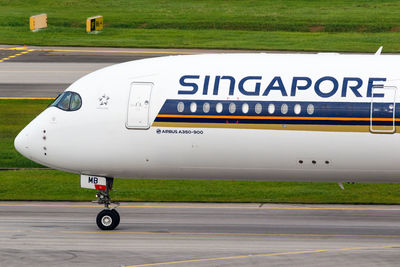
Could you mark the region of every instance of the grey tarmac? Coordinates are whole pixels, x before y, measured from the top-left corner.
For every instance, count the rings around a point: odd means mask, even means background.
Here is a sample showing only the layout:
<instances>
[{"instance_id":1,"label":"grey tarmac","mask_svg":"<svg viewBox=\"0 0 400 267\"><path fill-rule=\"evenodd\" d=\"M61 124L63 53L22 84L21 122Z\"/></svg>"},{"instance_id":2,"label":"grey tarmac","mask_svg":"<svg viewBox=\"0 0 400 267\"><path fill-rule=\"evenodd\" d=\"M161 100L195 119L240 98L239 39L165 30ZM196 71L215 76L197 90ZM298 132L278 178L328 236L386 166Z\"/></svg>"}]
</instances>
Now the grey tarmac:
<instances>
[{"instance_id":1,"label":"grey tarmac","mask_svg":"<svg viewBox=\"0 0 400 267\"><path fill-rule=\"evenodd\" d=\"M102 231L97 229L95 218L101 207L92 203L48 202L0 202L0 257L2 266L104 266L299 266L397 266L400 259L400 206L319 205L257 204L197 203L122 203L118 210L121 215L121 223L115 231Z\"/></svg>"},{"instance_id":2,"label":"grey tarmac","mask_svg":"<svg viewBox=\"0 0 400 267\"><path fill-rule=\"evenodd\" d=\"M0 97L18 97L55 98L58 94L62 92L72 83L81 77L93 71L110 65L110 63L72 63L68 62L64 63L46 62L0 62Z\"/></svg>"}]
</instances>

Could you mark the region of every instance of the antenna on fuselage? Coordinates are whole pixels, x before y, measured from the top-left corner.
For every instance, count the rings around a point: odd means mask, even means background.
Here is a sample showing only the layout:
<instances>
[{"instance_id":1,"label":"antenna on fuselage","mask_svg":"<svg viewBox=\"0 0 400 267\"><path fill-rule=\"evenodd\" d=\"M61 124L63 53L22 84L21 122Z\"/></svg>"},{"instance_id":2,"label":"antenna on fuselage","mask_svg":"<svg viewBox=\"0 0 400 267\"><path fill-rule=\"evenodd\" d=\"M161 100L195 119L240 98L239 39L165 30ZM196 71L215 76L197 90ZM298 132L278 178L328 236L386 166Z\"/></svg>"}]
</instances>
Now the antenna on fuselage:
<instances>
[{"instance_id":1,"label":"antenna on fuselage","mask_svg":"<svg viewBox=\"0 0 400 267\"><path fill-rule=\"evenodd\" d=\"M384 46L380 46L376 52L375 55L377 56L381 55L381 54L383 47Z\"/></svg>"}]
</instances>

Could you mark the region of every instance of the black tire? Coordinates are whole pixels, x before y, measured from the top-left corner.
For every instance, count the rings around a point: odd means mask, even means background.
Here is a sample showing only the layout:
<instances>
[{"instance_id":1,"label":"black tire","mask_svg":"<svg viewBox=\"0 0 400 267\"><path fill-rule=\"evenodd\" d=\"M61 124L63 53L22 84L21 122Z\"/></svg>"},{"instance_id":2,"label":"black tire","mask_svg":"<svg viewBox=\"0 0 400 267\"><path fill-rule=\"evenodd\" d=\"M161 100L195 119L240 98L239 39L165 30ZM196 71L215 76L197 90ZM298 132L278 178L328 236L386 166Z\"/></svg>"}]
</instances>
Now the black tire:
<instances>
[{"instance_id":1,"label":"black tire","mask_svg":"<svg viewBox=\"0 0 400 267\"><path fill-rule=\"evenodd\" d=\"M97 216L96 221L98 227L102 230L111 230L115 229L118 224L117 225L117 221L119 222L119 214L117 217L116 213L111 210L107 209L103 209Z\"/></svg>"},{"instance_id":2,"label":"black tire","mask_svg":"<svg viewBox=\"0 0 400 267\"><path fill-rule=\"evenodd\" d=\"M120 216L116 209L113 209L110 211L114 212L114 213L116 217L116 223L115 227L117 227L119 225L120 221Z\"/></svg>"}]
</instances>

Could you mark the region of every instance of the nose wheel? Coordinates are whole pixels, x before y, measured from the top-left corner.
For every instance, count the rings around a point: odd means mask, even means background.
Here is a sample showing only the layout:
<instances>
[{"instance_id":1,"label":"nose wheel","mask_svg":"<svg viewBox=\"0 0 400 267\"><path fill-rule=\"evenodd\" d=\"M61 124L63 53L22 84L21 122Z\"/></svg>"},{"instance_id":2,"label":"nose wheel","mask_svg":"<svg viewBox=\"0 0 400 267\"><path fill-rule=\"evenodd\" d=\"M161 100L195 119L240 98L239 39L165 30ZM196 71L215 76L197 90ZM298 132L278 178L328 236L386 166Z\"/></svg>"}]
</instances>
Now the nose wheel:
<instances>
[{"instance_id":1,"label":"nose wheel","mask_svg":"<svg viewBox=\"0 0 400 267\"><path fill-rule=\"evenodd\" d=\"M113 230L119 225L120 221L120 216L116 209L119 205L119 202L111 201L109 193L112 188L113 182L113 178L106 178L106 190L101 190L96 194L97 200L93 202L100 204L104 204L105 209L104 209L97 215L96 220L97 226L102 230ZM117 205L113 208L111 208L112 204Z\"/></svg>"},{"instance_id":2,"label":"nose wheel","mask_svg":"<svg viewBox=\"0 0 400 267\"><path fill-rule=\"evenodd\" d=\"M119 224L120 220L120 216L118 212L114 209L104 209L97 215L96 222L98 227L102 230L112 230L116 228Z\"/></svg>"}]
</instances>

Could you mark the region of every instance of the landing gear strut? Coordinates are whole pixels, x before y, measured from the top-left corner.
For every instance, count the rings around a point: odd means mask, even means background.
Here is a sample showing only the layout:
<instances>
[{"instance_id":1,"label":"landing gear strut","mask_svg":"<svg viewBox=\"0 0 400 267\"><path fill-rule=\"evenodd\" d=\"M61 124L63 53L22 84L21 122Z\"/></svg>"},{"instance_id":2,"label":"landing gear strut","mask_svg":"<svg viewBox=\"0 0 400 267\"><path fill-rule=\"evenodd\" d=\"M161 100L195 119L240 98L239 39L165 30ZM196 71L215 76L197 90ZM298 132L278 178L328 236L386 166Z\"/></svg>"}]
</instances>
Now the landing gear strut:
<instances>
[{"instance_id":1,"label":"landing gear strut","mask_svg":"<svg viewBox=\"0 0 400 267\"><path fill-rule=\"evenodd\" d=\"M112 189L113 183L113 178L106 178L106 186L105 190L101 190L96 194L97 200L92 202L100 204L104 204L105 208L97 215L96 222L98 227L102 230L112 230L116 228L119 224L120 220L120 216L116 209L119 205L119 202L113 202L110 198L109 193ZM112 204L117 205L112 209Z\"/></svg>"}]
</instances>

